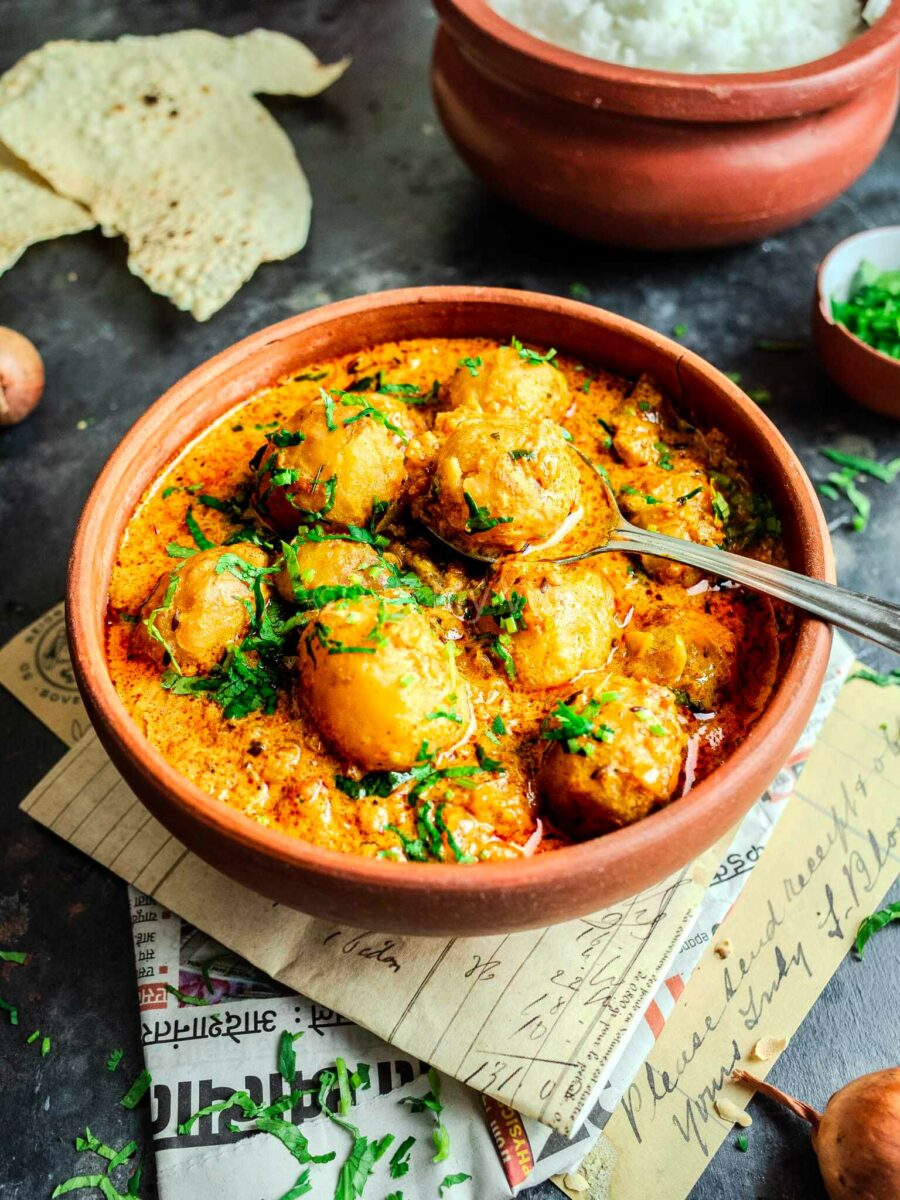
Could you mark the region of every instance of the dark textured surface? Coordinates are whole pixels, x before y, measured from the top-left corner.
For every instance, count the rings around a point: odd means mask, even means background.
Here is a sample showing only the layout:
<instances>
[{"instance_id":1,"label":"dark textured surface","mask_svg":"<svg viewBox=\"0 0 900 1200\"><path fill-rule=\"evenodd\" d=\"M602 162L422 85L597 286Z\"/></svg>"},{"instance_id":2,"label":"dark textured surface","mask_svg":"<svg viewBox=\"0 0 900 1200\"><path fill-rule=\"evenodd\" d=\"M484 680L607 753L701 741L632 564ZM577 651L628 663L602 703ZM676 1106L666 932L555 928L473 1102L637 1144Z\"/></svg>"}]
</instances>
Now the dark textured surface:
<instances>
[{"instance_id":1,"label":"dark textured surface","mask_svg":"<svg viewBox=\"0 0 900 1200\"><path fill-rule=\"evenodd\" d=\"M896 221L900 136L850 194L806 226L760 245L726 252L664 258L587 247L536 226L486 195L460 164L437 127L427 88L427 62L434 21L425 0L313 0L248 4L233 0L120 0L0 0L0 69L50 37L99 38L201 26L233 34L261 24L301 36L325 58L350 53L356 61L344 80L319 100L270 102L301 154L316 200L310 244L299 257L264 267L222 312L202 326L156 297L126 271L123 245L94 233L34 247L0 282L0 321L31 335L45 357L49 379L43 404L25 424L0 434L0 528L5 569L0 583L0 641L5 641L62 595L67 551L80 506L99 467L136 415L187 369L251 330L330 299L405 284L474 282L566 294L573 282L585 284L595 302L666 331L684 322L685 342L728 370L741 370L745 387L772 390L771 414L815 476L824 470L815 448L826 443L887 458L900 453L900 429L850 406L817 372L812 352L777 356L754 349L755 338L805 336L814 265L832 243L863 227ZM40 1200L76 1165L71 1140L87 1121L115 1145L136 1136L147 1146L145 1117L115 1104L140 1062L125 886L20 815L15 805L61 754L60 743L4 693L0 693L3 765L0 807L0 945L27 948L34 955L26 968L0 966L0 994L18 1002L26 1029L40 1025L54 1040L45 1060L0 1021L0 1195L5 1200ZM900 1059L894 1001L900 981L895 928L858 964L845 962L773 1073L775 1081L819 1105L846 1078ZM726 1197L823 1200L806 1132L795 1119L758 1104L748 1153L741 1155L728 1140L694 1191L694 1200ZM837 529L835 539L842 582L897 599L900 540L896 494L871 484L875 515L864 537ZM125 1064L112 1076L103 1068L112 1047L125 1047Z\"/></svg>"}]
</instances>

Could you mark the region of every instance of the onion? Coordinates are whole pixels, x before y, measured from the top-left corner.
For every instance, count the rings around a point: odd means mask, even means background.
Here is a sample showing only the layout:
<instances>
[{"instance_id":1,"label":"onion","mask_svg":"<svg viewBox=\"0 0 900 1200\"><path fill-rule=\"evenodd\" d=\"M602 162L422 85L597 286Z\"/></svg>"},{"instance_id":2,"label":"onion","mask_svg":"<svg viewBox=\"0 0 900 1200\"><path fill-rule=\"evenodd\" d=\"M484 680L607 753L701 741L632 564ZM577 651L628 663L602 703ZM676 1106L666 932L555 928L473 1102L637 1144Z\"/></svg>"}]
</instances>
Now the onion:
<instances>
[{"instance_id":1,"label":"onion","mask_svg":"<svg viewBox=\"0 0 900 1200\"><path fill-rule=\"evenodd\" d=\"M535 830L530 836L522 847L522 855L528 857L533 856L541 842L543 827L541 819L538 817Z\"/></svg>"},{"instance_id":2,"label":"onion","mask_svg":"<svg viewBox=\"0 0 900 1200\"><path fill-rule=\"evenodd\" d=\"M684 769L685 781L682 793L682 797L686 795L692 788L694 783L699 751L700 739L700 735L698 734L688 738Z\"/></svg>"},{"instance_id":3,"label":"onion","mask_svg":"<svg viewBox=\"0 0 900 1200\"><path fill-rule=\"evenodd\" d=\"M623 629L627 627L631 620L634 614L634 607L631 606L623 620L620 622L617 615L614 614L613 619L618 628Z\"/></svg>"},{"instance_id":4,"label":"onion","mask_svg":"<svg viewBox=\"0 0 900 1200\"><path fill-rule=\"evenodd\" d=\"M900 1193L900 1067L862 1075L833 1094L822 1113L742 1070L734 1070L733 1077L784 1105L812 1126L811 1137L829 1200L896 1200Z\"/></svg>"},{"instance_id":5,"label":"onion","mask_svg":"<svg viewBox=\"0 0 900 1200\"><path fill-rule=\"evenodd\" d=\"M44 386L44 366L38 351L28 339L11 329L0 326L0 426L17 424L31 412L40 400Z\"/></svg>"},{"instance_id":6,"label":"onion","mask_svg":"<svg viewBox=\"0 0 900 1200\"><path fill-rule=\"evenodd\" d=\"M709 590L709 583L707 579L703 579L686 589L686 594L692 596L702 594Z\"/></svg>"}]
</instances>

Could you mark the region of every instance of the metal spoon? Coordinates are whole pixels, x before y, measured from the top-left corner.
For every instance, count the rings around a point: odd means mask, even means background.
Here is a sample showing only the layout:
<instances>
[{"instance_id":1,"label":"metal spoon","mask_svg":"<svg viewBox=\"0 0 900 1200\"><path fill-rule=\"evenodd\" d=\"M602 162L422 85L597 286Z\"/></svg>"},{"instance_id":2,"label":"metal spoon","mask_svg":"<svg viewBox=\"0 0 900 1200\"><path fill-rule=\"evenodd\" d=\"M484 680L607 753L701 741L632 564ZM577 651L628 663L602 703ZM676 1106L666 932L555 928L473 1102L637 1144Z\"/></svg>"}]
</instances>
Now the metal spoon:
<instances>
[{"instance_id":1,"label":"metal spoon","mask_svg":"<svg viewBox=\"0 0 900 1200\"><path fill-rule=\"evenodd\" d=\"M608 484L602 479L615 521L605 542L578 554L554 558L527 555L528 561L568 564L613 551L652 555L695 567L714 575L729 579L791 604L813 615L900 654L900 606L803 575L793 571L719 549L639 528L625 519ZM479 554L450 542L423 520L430 532L453 551L471 560L488 564L497 562L498 558ZM579 451L579 455L596 471L596 466Z\"/></svg>"}]
</instances>

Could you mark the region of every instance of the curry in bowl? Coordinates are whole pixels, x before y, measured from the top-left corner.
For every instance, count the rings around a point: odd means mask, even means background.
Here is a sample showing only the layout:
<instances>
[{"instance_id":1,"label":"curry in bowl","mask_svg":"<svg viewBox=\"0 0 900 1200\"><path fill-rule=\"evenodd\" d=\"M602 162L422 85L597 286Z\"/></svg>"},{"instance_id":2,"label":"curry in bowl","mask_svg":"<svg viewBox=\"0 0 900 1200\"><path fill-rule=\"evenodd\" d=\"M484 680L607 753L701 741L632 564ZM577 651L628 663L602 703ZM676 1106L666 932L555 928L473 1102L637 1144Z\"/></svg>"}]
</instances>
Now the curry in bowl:
<instances>
[{"instance_id":1,"label":"curry in bowl","mask_svg":"<svg viewBox=\"0 0 900 1200\"><path fill-rule=\"evenodd\" d=\"M604 478L634 524L784 563L779 519L721 433L689 425L648 377L633 381L518 340L428 338L389 343L313 366L244 401L183 450L150 487L125 529L110 581L107 651L114 687L145 736L189 781L254 821L330 849L394 860L461 864L526 857L628 825L682 795L724 761L765 708L792 632L790 614L764 597L668 561L609 553L566 566L541 560L577 554L601 542L610 517ZM486 568L453 551L454 546L499 560Z\"/></svg>"}]
</instances>

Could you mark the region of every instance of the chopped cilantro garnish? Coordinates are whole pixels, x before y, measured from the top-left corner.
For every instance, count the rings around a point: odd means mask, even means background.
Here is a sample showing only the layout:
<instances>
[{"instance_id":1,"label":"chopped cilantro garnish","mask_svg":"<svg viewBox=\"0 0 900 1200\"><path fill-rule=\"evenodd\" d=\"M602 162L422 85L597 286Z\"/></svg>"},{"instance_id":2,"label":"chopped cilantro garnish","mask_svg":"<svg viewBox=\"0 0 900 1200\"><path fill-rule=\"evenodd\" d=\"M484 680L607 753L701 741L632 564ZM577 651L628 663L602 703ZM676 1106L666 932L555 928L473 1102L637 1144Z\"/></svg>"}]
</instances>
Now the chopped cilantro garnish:
<instances>
[{"instance_id":1,"label":"chopped cilantro garnish","mask_svg":"<svg viewBox=\"0 0 900 1200\"><path fill-rule=\"evenodd\" d=\"M257 1115L259 1110L257 1105L246 1091L236 1091L224 1100L216 1102L198 1110L192 1114L183 1122L178 1125L178 1134L182 1136L190 1132L191 1128L203 1117L226 1111L233 1107L239 1107L245 1119L249 1119Z\"/></svg>"},{"instance_id":2,"label":"chopped cilantro garnish","mask_svg":"<svg viewBox=\"0 0 900 1200\"><path fill-rule=\"evenodd\" d=\"M120 1101L120 1105L128 1109L134 1109L147 1092L152 1082L151 1073L145 1068L137 1077Z\"/></svg>"},{"instance_id":3,"label":"chopped cilantro garnish","mask_svg":"<svg viewBox=\"0 0 900 1200\"><path fill-rule=\"evenodd\" d=\"M767 388L762 388L748 389L747 394L756 404L762 406L772 401L772 392Z\"/></svg>"},{"instance_id":4,"label":"chopped cilantro garnish","mask_svg":"<svg viewBox=\"0 0 900 1200\"><path fill-rule=\"evenodd\" d=\"M329 371L325 370L320 372L299 374L293 377L293 381L298 382L309 381L316 382L326 377Z\"/></svg>"},{"instance_id":5,"label":"chopped cilantro garnish","mask_svg":"<svg viewBox=\"0 0 900 1200\"><path fill-rule=\"evenodd\" d=\"M527 604L527 597L513 590L508 599L504 593L492 592L490 603L484 609L485 613L496 620L501 629L510 634L522 631L528 628L526 621L523 614Z\"/></svg>"},{"instance_id":6,"label":"chopped cilantro garnish","mask_svg":"<svg viewBox=\"0 0 900 1200\"><path fill-rule=\"evenodd\" d=\"M470 493L464 492L464 499L469 512L469 516L465 524L466 531L470 533L479 533L488 531L499 524L510 523L514 520L511 516L492 517L488 508L477 505Z\"/></svg>"},{"instance_id":7,"label":"chopped cilantro garnish","mask_svg":"<svg viewBox=\"0 0 900 1200\"><path fill-rule=\"evenodd\" d=\"M581 282L574 282L569 285L569 295L573 298L580 300L586 300L590 298L591 293L589 288Z\"/></svg>"},{"instance_id":8,"label":"chopped cilantro garnish","mask_svg":"<svg viewBox=\"0 0 900 1200\"><path fill-rule=\"evenodd\" d=\"M729 519L731 510L729 504L720 491L714 486L711 489L711 504L714 512L723 524L727 523Z\"/></svg>"},{"instance_id":9,"label":"chopped cilantro garnish","mask_svg":"<svg viewBox=\"0 0 900 1200\"><path fill-rule=\"evenodd\" d=\"M900 270L882 271L868 260L862 260L850 285L848 298L844 303L832 298L832 313L834 320L843 325L862 341L891 358L900 359Z\"/></svg>"},{"instance_id":10,"label":"chopped cilantro garnish","mask_svg":"<svg viewBox=\"0 0 900 1200\"><path fill-rule=\"evenodd\" d=\"M535 456L533 451L526 449L513 449L508 452L510 457L513 461L517 461L523 459L530 461L534 459Z\"/></svg>"},{"instance_id":11,"label":"chopped cilantro garnish","mask_svg":"<svg viewBox=\"0 0 900 1200\"><path fill-rule=\"evenodd\" d=\"M438 1192L440 1200L443 1200L445 1192L455 1185L466 1181L472 1178L470 1174L459 1172L460 1173L449 1174L444 1177L440 1182L438 1186Z\"/></svg>"},{"instance_id":12,"label":"chopped cilantro garnish","mask_svg":"<svg viewBox=\"0 0 900 1200\"><path fill-rule=\"evenodd\" d=\"M458 365L466 368L473 378L478 376L480 368L483 366L483 359L479 356L474 357L465 357L459 360Z\"/></svg>"},{"instance_id":13,"label":"chopped cilantro garnish","mask_svg":"<svg viewBox=\"0 0 900 1200\"><path fill-rule=\"evenodd\" d=\"M664 443L660 442L655 442L655 448L658 453L657 465L663 470L670 471L674 468L671 458L670 448Z\"/></svg>"},{"instance_id":14,"label":"chopped cilantro garnish","mask_svg":"<svg viewBox=\"0 0 900 1200\"><path fill-rule=\"evenodd\" d=\"M167 992L175 997L180 1003L191 1006L205 1006L209 1004L209 1000L198 996L194 996L183 992L176 987L167 983L165 986Z\"/></svg>"},{"instance_id":15,"label":"chopped cilantro garnish","mask_svg":"<svg viewBox=\"0 0 900 1200\"><path fill-rule=\"evenodd\" d=\"M15 1006L1 998L0 999L0 1011L6 1012L11 1025L15 1026L19 1025L18 1010Z\"/></svg>"},{"instance_id":16,"label":"chopped cilantro garnish","mask_svg":"<svg viewBox=\"0 0 900 1200\"><path fill-rule=\"evenodd\" d=\"M900 669L894 669L886 673L877 672L866 669L861 669L849 675L846 681L860 680L874 684L879 687L900 686Z\"/></svg>"},{"instance_id":17,"label":"chopped cilantro garnish","mask_svg":"<svg viewBox=\"0 0 900 1200\"><path fill-rule=\"evenodd\" d=\"M737 1136L735 1145L738 1150L742 1152L746 1152L748 1148L748 1139L746 1135L742 1133Z\"/></svg>"},{"instance_id":18,"label":"chopped cilantro garnish","mask_svg":"<svg viewBox=\"0 0 900 1200\"><path fill-rule=\"evenodd\" d=\"M507 731L503 718L498 714L493 719L491 727L494 733L499 736L505 735Z\"/></svg>"},{"instance_id":19,"label":"chopped cilantro garnish","mask_svg":"<svg viewBox=\"0 0 900 1200\"><path fill-rule=\"evenodd\" d=\"M620 489L620 494L639 496L645 504L652 505L662 504L663 501L649 493L643 493L638 489L631 485L625 484Z\"/></svg>"},{"instance_id":20,"label":"chopped cilantro garnish","mask_svg":"<svg viewBox=\"0 0 900 1200\"><path fill-rule=\"evenodd\" d=\"M704 490L702 485L700 485L688 492L677 498L676 503L683 505L689 500L700 493Z\"/></svg>"},{"instance_id":21,"label":"chopped cilantro garnish","mask_svg":"<svg viewBox=\"0 0 900 1200\"><path fill-rule=\"evenodd\" d=\"M885 484L891 484L900 471L900 458L896 458L884 464L863 456L846 453L835 449L827 448L820 448L819 453L838 465L847 468L851 468L860 473L869 475Z\"/></svg>"},{"instance_id":22,"label":"chopped cilantro garnish","mask_svg":"<svg viewBox=\"0 0 900 1200\"><path fill-rule=\"evenodd\" d=\"M490 648L505 668L508 679L516 679L517 672L514 660L509 648L511 641L511 636L503 631L490 642Z\"/></svg>"},{"instance_id":23,"label":"chopped cilantro garnish","mask_svg":"<svg viewBox=\"0 0 900 1200\"><path fill-rule=\"evenodd\" d=\"M303 1170L289 1190L280 1197L279 1200L298 1200L312 1191L312 1184L310 1180L310 1168L308 1167Z\"/></svg>"},{"instance_id":24,"label":"chopped cilantro garnish","mask_svg":"<svg viewBox=\"0 0 900 1200\"><path fill-rule=\"evenodd\" d=\"M680 338L684 337L687 332L687 326L683 323L678 323L673 327L672 332L673 336Z\"/></svg>"},{"instance_id":25,"label":"chopped cilantro garnish","mask_svg":"<svg viewBox=\"0 0 900 1200\"><path fill-rule=\"evenodd\" d=\"M437 710L426 715L426 719L431 720L444 719L456 724L463 724L463 719L459 714L454 711Z\"/></svg>"},{"instance_id":26,"label":"chopped cilantro garnish","mask_svg":"<svg viewBox=\"0 0 900 1200\"><path fill-rule=\"evenodd\" d=\"M0 962L9 962L21 965L26 963L28 956L26 952L18 951L14 951L0 950Z\"/></svg>"},{"instance_id":27,"label":"chopped cilantro garnish","mask_svg":"<svg viewBox=\"0 0 900 1200\"><path fill-rule=\"evenodd\" d=\"M109 1190L113 1187L107 1176L98 1175L80 1175L72 1177L56 1186L51 1194L51 1200L74 1191L85 1189L97 1189L104 1190L104 1184L108 1186L103 1195L112 1196L114 1200L117 1194L114 1190Z\"/></svg>"},{"instance_id":28,"label":"chopped cilantro garnish","mask_svg":"<svg viewBox=\"0 0 900 1200\"><path fill-rule=\"evenodd\" d=\"M41 1036L41 1032L39 1029L35 1029L26 1039L26 1044L29 1045L33 1044Z\"/></svg>"},{"instance_id":29,"label":"chopped cilantro garnish","mask_svg":"<svg viewBox=\"0 0 900 1200\"><path fill-rule=\"evenodd\" d=\"M845 467L841 472L830 472L825 481L818 484L818 491L829 499L834 500L843 494L853 507L855 511L851 524L855 532L863 532L867 526L871 509L871 500L856 486L857 473L854 467Z\"/></svg>"},{"instance_id":30,"label":"chopped cilantro garnish","mask_svg":"<svg viewBox=\"0 0 900 1200\"><path fill-rule=\"evenodd\" d=\"M274 431L270 436L270 441L279 448L285 448L301 445L306 439L305 434L299 431L292 431L282 428Z\"/></svg>"},{"instance_id":31,"label":"chopped cilantro garnish","mask_svg":"<svg viewBox=\"0 0 900 1200\"><path fill-rule=\"evenodd\" d=\"M516 336L511 337L511 346L517 351L518 355L522 360L531 365L535 365L545 363L557 367L557 365L553 360L557 357L557 352L554 348L549 350L543 355L539 354L538 352L525 346Z\"/></svg>"},{"instance_id":32,"label":"chopped cilantro garnish","mask_svg":"<svg viewBox=\"0 0 900 1200\"><path fill-rule=\"evenodd\" d=\"M278 1067L280 1075L290 1084L295 1083L296 1073L296 1053L294 1049L294 1042L303 1035L302 1031L293 1035L289 1030L285 1030L280 1034L278 1053Z\"/></svg>"},{"instance_id":33,"label":"chopped cilantro garnish","mask_svg":"<svg viewBox=\"0 0 900 1200\"><path fill-rule=\"evenodd\" d=\"M399 437L405 446L408 442L409 438L406 432L379 409L368 402L360 399L354 394L334 389L332 394L340 397L340 405L359 408L358 412L342 421L342 425L348 426L366 418L372 419Z\"/></svg>"},{"instance_id":34,"label":"chopped cilantro garnish","mask_svg":"<svg viewBox=\"0 0 900 1200\"><path fill-rule=\"evenodd\" d=\"M859 957L863 958L863 948L872 936L891 923L900 920L900 902L894 902L889 904L883 909L864 918L859 925L855 945L855 950Z\"/></svg>"},{"instance_id":35,"label":"chopped cilantro garnish","mask_svg":"<svg viewBox=\"0 0 900 1200\"><path fill-rule=\"evenodd\" d=\"M198 550L204 550L216 547L215 543L208 538L202 531L193 514L193 509L189 506L185 518L185 522Z\"/></svg>"},{"instance_id":36,"label":"chopped cilantro garnish","mask_svg":"<svg viewBox=\"0 0 900 1200\"><path fill-rule=\"evenodd\" d=\"M325 389L320 387L319 391L324 407L326 426L329 432L335 432L337 427L334 418L334 399Z\"/></svg>"},{"instance_id":37,"label":"chopped cilantro garnish","mask_svg":"<svg viewBox=\"0 0 900 1200\"><path fill-rule=\"evenodd\" d=\"M559 741L566 753L575 754L589 757L595 752L591 740L606 743L613 741L615 734L614 729L605 723L597 723L596 718L604 703L603 696L618 698L617 693L605 693L599 698L588 701L580 713L562 701L558 702L551 715L557 722L556 726L544 728L541 736L546 740Z\"/></svg>"},{"instance_id":38,"label":"chopped cilantro garnish","mask_svg":"<svg viewBox=\"0 0 900 1200\"><path fill-rule=\"evenodd\" d=\"M390 1160L389 1167L391 1178L396 1179L401 1178L409 1172L409 1152L417 1140L414 1136L410 1135L399 1145Z\"/></svg>"},{"instance_id":39,"label":"chopped cilantro garnish","mask_svg":"<svg viewBox=\"0 0 900 1200\"><path fill-rule=\"evenodd\" d=\"M40 1052L42 1057L46 1056L49 1052L51 1048L51 1038L48 1036L44 1036L41 1041Z\"/></svg>"},{"instance_id":40,"label":"chopped cilantro garnish","mask_svg":"<svg viewBox=\"0 0 900 1200\"><path fill-rule=\"evenodd\" d=\"M506 773L507 769L503 763L490 757L480 744L476 742L476 755L479 765L484 771L500 773Z\"/></svg>"},{"instance_id":41,"label":"chopped cilantro garnish","mask_svg":"<svg viewBox=\"0 0 900 1200\"><path fill-rule=\"evenodd\" d=\"M115 1071L119 1065L123 1057L123 1050L120 1048L116 1048L111 1053L106 1063L106 1069L111 1072Z\"/></svg>"}]
</instances>

